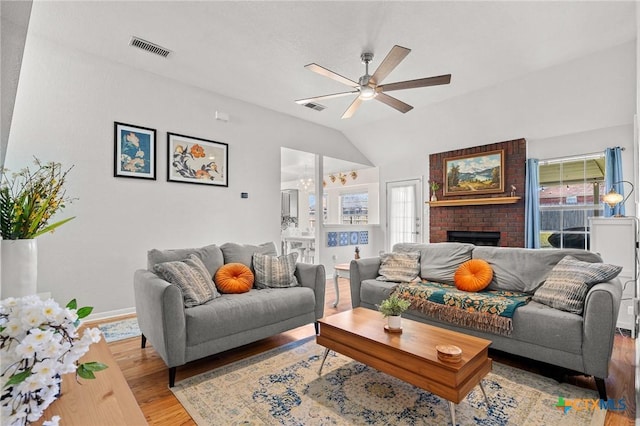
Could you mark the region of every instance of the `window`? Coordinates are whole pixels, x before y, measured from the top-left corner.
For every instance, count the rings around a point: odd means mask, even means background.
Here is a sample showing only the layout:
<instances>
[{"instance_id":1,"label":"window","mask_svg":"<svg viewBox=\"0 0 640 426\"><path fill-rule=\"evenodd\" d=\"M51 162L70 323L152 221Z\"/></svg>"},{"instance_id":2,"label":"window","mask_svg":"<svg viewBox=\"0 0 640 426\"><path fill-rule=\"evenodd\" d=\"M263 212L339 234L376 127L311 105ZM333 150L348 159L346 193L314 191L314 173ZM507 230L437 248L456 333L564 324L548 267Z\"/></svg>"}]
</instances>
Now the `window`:
<instances>
[{"instance_id":1,"label":"window","mask_svg":"<svg viewBox=\"0 0 640 426\"><path fill-rule=\"evenodd\" d=\"M309 227L313 230L316 226L316 197L314 193L309 193ZM323 206L323 223L326 223L327 219L327 195L323 194L322 198Z\"/></svg>"},{"instance_id":2,"label":"window","mask_svg":"<svg viewBox=\"0 0 640 426\"><path fill-rule=\"evenodd\" d=\"M603 216L603 207L600 201L600 195L604 190L604 167L605 161L603 153L555 160L540 161L539 168L540 186L539 190L540 210L541 248L571 248L590 249L589 217Z\"/></svg>"},{"instance_id":3,"label":"window","mask_svg":"<svg viewBox=\"0 0 640 426\"><path fill-rule=\"evenodd\" d=\"M340 221L341 224L368 224L368 192L358 192L356 193L344 193L340 195L339 199L341 216Z\"/></svg>"}]
</instances>

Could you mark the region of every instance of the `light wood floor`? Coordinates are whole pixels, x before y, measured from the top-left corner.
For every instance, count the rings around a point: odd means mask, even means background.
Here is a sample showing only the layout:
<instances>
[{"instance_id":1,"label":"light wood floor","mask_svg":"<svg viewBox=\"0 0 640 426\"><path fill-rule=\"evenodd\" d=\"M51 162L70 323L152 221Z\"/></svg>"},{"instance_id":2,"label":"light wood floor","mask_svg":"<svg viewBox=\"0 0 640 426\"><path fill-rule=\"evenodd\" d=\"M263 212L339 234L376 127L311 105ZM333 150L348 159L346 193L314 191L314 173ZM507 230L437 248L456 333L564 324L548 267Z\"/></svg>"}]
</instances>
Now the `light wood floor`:
<instances>
[{"instance_id":1,"label":"light wood floor","mask_svg":"<svg viewBox=\"0 0 640 426\"><path fill-rule=\"evenodd\" d=\"M168 371L164 363L149 343L146 349L140 349L140 337L111 343L109 347L135 396L147 420L150 425L191 425L195 424L168 388ZM634 382L635 370L635 340L618 334L615 339L609 378L605 379L609 398L624 399L627 408L624 412L611 410L607 413L605 425L633 425L636 411ZM176 381L216 368L314 334L314 325L308 325L240 348L190 363L186 366L178 367ZM331 307L336 298L332 279L327 281L325 316L350 309L349 280L340 278L340 302L337 308ZM546 375L550 373L548 366L493 351L489 354L494 360ZM593 379L580 376L566 378L568 382L596 390Z\"/></svg>"}]
</instances>

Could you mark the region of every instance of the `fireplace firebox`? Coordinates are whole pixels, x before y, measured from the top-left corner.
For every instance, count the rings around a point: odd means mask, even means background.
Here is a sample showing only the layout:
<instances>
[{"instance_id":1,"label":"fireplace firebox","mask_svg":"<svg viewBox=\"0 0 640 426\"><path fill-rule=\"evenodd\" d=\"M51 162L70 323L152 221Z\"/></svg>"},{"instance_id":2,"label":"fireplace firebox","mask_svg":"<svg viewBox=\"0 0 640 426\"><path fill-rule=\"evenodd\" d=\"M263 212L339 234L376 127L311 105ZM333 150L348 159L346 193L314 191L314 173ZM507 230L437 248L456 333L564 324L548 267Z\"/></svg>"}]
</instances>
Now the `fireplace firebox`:
<instances>
[{"instance_id":1,"label":"fireplace firebox","mask_svg":"<svg viewBox=\"0 0 640 426\"><path fill-rule=\"evenodd\" d=\"M447 231L447 242L455 242L468 243L480 246L498 246L500 239L500 232L490 231Z\"/></svg>"}]
</instances>

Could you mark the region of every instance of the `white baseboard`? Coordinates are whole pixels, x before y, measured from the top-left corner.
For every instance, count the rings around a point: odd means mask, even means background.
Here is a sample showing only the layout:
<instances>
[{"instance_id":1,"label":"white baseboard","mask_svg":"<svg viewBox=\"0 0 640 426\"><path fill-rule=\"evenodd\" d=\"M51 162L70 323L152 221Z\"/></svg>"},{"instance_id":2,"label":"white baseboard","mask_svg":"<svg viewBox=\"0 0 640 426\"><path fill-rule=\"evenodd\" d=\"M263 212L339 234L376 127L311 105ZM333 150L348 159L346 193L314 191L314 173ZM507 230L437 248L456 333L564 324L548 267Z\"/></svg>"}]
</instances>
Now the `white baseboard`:
<instances>
[{"instance_id":1,"label":"white baseboard","mask_svg":"<svg viewBox=\"0 0 640 426\"><path fill-rule=\"evenodd\" d=\"M93 314L93 313L86 317L83 321L90 321L101 320L120 316L132 314L136 314L135 307L127 308L109 311Z\"/></svg>"}]
</instances>

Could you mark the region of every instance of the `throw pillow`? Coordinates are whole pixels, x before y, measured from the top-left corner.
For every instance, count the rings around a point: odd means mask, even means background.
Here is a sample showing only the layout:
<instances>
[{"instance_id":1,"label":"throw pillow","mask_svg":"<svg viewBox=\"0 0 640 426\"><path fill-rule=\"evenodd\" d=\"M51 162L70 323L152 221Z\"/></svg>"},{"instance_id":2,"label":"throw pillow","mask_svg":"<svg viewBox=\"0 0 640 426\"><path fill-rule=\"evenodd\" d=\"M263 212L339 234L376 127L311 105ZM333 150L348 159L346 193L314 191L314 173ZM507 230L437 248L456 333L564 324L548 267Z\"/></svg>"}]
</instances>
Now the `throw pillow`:
<instances>
[{"instance_id":1,"label":"throw pillow","mask_svg":"<svg viewBox=\"0 0 640 426\"><path fill-rule=\"evenodd\" d=\"M571 256L566 256L556 264L543 284L534 293L532 300L565 311L578 314L582 313L587 292L593 285L613 279L620 273L622 267L618 266L600 263L592 263L580 261Z\"/></svg>"},{"instance_id":2,"label":"throw pillow","mask_svg":"<svg viewBox=\"0 0 640 426\"><path fill-rule=\"evenodd\" d=\"M234 293L234 294L247 292L252 288L254 281L254 275L248 267L240 263L229 263L218 269L214 278L216 286L220 292L225 293Z\"/></svg>"},{"instance_id":3,"label":"throw pillow","mask_svg":"<svg viewBox=\"0 0 640 426\"><path fill-rule=\"evenodd\" d=\"M224 264L233 263L241 263L248 267L253 271L254 267L252 263L254 253L259 253L269 255L277 255L276 245L272 242L256 245L246 245L234 243L226 243L220 246L224 257Z\"/></svg>"},{"instance_id":4,"label":"throw pillow","mask_svg":"<svg viewBox=\"0 0 640 426\"><path fill-rule=\"evenodd\" d=\"M393 252L391 253L384 253L380 255L381 261L378 280L384 281L401 282L410 282L416 280L420 272L420 252Z\"/></svg>"},{"instance_id":5,"label":"throw pillow","mask_svg":"<svg viewBox=\"0 0 640 426\"><path fill-rule=\"evenodd\" d=\"M161 276L164 280L176 285L180 288L183 294L185 308L199 305L220 296L205 265L196 254L190 254L186 260L160 263L154 266L154 272Z\"/></svg>"},{"instance_id":6,"label":"throw pillow","mask_svg":"<svg viewBox=\"0 0 640 426\"><path fill-rule=\"evenodd\" d=\"M256 252L253 256L253 263L255 271L255 275L256 287L261 289L268 288L285 288L298 286L299 284L295 276L297 253L291 253L287 255L279 256L266 255Z\"/></svg>"},{"instance_id":7,"label":"throw pillow","mask_svg":"<svg viewBox=\"0 0 640 426\"><path fill-rule=\"evenodd\" d=\"M493 276L493 271L489 263L481 259L472 259L459 266L454 275L454 280L456 288L463 291L474 292L480 291L487 287L491 283Z\"/></svg>"},{"instance_id":8,"label":"throw pillow","mask_svg":"<svg viewBox=\"0 0 640 426\"><path fill-rule=\"evenodd\" d=\"M161 263L175 261L181 261L185 259L191 254L195 254L202 260L208 271L210 276L214 275L218 268L224 264L223 254L220 248L217 245L213 244L199 248L175 249L162 250L154 249L148 251L147 258L147 269L153 272L153 268L156 264Z\"/></svg>"}]
</instances>

